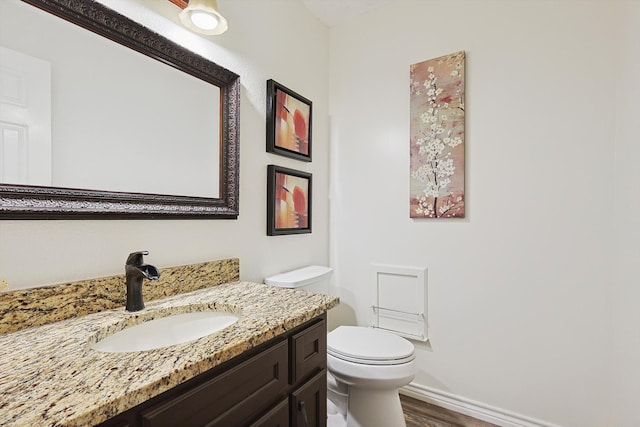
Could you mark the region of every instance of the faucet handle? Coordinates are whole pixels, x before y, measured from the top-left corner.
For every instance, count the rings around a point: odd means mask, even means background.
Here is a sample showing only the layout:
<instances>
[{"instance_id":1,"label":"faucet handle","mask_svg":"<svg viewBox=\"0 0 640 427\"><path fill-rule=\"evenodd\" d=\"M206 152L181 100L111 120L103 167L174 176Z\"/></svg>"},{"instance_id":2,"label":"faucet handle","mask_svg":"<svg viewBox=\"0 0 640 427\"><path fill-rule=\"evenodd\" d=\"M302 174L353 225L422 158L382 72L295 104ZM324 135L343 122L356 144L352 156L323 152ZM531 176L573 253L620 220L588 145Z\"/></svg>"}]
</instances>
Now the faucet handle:
<instances>
[{"instance_id":1,"label":"faucet handle","mask_svg":"<svg viewBox=\"0 0 640 427\"><path fill-rule=\"evenodd\" d=\"M143 264L143 257L144 255L148 255L150 253L147 251L138 251L136 252L130 253L127 259L126 264L126 265L130 265L139 266Z\"/></svg>"}]
</instances>

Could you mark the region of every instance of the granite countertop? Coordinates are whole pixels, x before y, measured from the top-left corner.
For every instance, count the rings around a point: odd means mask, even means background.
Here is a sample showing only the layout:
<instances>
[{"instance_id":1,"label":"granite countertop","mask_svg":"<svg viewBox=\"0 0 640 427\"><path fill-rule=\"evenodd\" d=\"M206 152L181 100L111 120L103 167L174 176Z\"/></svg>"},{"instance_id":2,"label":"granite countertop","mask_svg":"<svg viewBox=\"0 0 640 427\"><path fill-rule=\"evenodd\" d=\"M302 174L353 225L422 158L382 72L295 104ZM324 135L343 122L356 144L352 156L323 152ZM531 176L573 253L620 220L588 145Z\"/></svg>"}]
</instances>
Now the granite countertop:
<instances>
[{"instance_id":1,"label":"granite countertop","mask_svg":"<svg viewBox=\"0 0 640 427\"><path fill-rule=\"evenodd\" d=\"M123 307L0 335L0 426L86 426L104 421L206 371L319 315L338 304L338 298L303 291L279 288L251 282L237 282L224 284L148 302L144 310L136 313L127 313ZM133 353L105 353L90 349L89 345L104 336L141 321L166 315L212 308L236 312L241 316L236 323L221 331L194 341L165 348Z\"/></svg>"}]
</instances>

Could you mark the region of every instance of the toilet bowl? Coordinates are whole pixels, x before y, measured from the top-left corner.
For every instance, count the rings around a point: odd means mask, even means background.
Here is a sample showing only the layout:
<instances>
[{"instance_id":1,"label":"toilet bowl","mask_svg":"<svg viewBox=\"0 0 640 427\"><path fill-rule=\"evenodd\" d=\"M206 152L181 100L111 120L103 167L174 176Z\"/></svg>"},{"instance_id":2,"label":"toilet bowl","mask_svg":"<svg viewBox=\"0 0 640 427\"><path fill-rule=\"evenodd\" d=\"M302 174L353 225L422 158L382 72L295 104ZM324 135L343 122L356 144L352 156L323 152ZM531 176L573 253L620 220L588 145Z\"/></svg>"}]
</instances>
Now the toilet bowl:
<instances>
[{"instance_id":1,"label":"toilet bowl","mask_svg":"<svg viewBox=\"0 0 640 427\"><path fill-rule=\"evenodd\" d=\"M375 328L352 326L340 326L327 334L327 375L328 379L327 426L332 427L406 427L398 392L399 388L410 383L416 375L414 347L411 342L395 334ZM332 271L329 267L311 266L265 278L266 284L282 287L300 289L327 294L329 289L327 278Z\"/></svg>"},{"instance_id":2,"label":"toilet bowl","mask_svg":"<svg viewBox=\"0 0 640 427\"><path fill-rule=\"evenodd\" d=\"M337 408L346 408L346 413L342 413L347 427L373 427L406 426L398 392L399 387L409 384L415 376L416 372L414 345L407 340L391 333L372 328L351 326L340 326L327 335L327 367L330 374L335 378L335 382L329 381L328 386L330 400L346 394L347 401L334 402ZM332 393L333 384L347 393Z\"/></svg>"}]
</instances>

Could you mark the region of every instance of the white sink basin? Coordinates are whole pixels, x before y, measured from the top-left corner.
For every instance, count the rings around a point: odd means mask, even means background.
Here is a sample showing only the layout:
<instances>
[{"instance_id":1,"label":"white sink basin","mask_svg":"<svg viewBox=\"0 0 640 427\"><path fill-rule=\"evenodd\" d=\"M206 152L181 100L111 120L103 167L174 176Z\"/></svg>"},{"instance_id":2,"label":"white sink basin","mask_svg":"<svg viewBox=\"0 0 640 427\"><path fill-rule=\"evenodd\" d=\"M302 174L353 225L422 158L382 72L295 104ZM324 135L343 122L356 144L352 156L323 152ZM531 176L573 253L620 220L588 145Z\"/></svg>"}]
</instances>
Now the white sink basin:
<instances>
[{"instance_id":1,"label":"white sink basin","mask_svg":"<svg viewBox=\"0 0 640 427\"><path fill-rule=\"evenodd\" d=\"M239 316L233 313L217 311L201 311L167 316L142 323L122 330L101 340L89 347L95 350L113 353L143 351L161 348L192 341L219 331L231 325L237 321Z\"/></svg>"}]
</instances>

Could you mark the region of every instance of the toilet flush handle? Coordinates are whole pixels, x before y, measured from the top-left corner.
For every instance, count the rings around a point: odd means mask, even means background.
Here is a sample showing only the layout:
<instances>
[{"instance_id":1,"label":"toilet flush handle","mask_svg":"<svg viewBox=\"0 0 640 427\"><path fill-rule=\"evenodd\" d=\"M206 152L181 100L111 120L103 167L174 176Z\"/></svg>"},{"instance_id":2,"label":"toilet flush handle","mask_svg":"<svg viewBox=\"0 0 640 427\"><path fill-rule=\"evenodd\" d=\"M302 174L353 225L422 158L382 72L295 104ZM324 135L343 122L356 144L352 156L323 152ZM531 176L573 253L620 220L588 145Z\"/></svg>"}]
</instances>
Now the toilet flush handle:
<instances>
[{"instance_id":1,"label":"toilet flush handle","mask_svg":"<svg viewBox=\"0 0 640 427\"><path fill-rule=\"evenodd\" d=\"M304 421L304 427L308 427L308 420L306 411L305 402L304 401L300 401L298 404L298 410L302 413Z\"/></svg>"}]
</instances>

